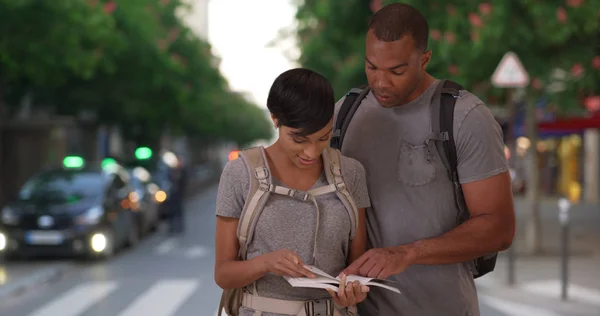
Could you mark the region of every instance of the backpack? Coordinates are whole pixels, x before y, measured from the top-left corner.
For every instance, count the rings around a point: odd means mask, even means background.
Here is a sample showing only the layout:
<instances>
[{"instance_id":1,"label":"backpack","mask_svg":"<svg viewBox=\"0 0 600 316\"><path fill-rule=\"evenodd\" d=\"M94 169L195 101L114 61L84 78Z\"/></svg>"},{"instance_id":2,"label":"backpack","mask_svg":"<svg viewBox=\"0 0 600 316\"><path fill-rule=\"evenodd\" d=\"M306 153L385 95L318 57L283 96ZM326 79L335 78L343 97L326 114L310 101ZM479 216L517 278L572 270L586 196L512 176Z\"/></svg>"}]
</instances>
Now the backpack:
<instances>
[{"instance_id":1,"label":"backpack","mask_svg":"<svg viewBox=\"0 0 600 316\"><path fill-rule=\"evenodd\" d=\"M435 92L432 100L431 111L432 132L439 155L448 172L448 176L453 185L455 198L455 203L458 210L457 221L460 224L469 219L470 215L467 207L465 201L457 170L458 161L453 132L454 111L456 99L459 97L459 91L464 89L460 84L447 80L442 80ZM345 133L353 116L370 89L367 87L363 89L359 88L355 88L349 91L339 110L335 124L331 142L331 147L341 150ZM478 278L494 270L498 253L494 253L474 259L473 277Z\"/></svg>"},{"instance_id":2,"label":"backpack","mask_svg":"<svg viewBox=\"0 0 600 316\"><path fill-rule=\"evenodd\" d=\"M244 162L249 173L250 185L239 221L237 233L239 244L238 260L247 260L247 246L252 242L254 230L259 217L269 197L273 193L283 195L303 201L311 201L316 205L315 196L331 193L335 193L342 202L347 211L351 221L351 228L350 239L354 238L358 225L358 209L353 198L349 192L342 176L341 154L339 150L329 147L325 148L322 154L324 171L329 185L309 190L305 192L271 184L272 178L263 148L258 146L240 151L240 157ZM218 315L221 316L223 308L229 316L237 316L242 303L243 288L223 290Z\"/></svg>"}]
</instances>

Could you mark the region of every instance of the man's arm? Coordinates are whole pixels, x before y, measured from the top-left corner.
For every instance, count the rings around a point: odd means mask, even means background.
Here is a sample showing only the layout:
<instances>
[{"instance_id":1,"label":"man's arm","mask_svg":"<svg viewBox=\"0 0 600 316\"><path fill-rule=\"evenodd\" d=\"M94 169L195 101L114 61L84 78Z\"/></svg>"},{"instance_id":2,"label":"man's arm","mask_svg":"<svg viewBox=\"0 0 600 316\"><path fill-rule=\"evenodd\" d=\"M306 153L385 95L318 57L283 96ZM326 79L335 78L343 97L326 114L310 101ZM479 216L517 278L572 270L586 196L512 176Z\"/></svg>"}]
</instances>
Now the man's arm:
<instances>
[{"instance_id":1,"label":"man's arm","mask_svg":"<svg viewBox=\"0 0 600 316\"><path fill-rule=\"evenodd\" d=\"M483 180L464 184L462 186L467 206L471 214L471 218L461 225L445 234L439 237L421 240L414 243L397 247L399 253L407 253L407 258L411 261L410 264L447 264L467 261L489 253L505 250L511 245L515 231L515 221L510 176L508 172L504 172Z\"/></svg>"},{"instance_id":2,"label":"man's arm","mask_svg":"<svg viewBox=\"0 0 600 316\"><path fill-rule=\"evenodd\" d=\"M457 101L457 107L454 131L458 162L458 172L465 199L471 218L456 228L439 237L422 240L405 246L407 252L412 252L413 264L444 264L468 261L483 255L507 249L512 244L515 228L515 219L512 196L511 181L505 154L502 130L490 111L480 100L470 93L464 93ZM467 107L471 107L461 119L460 115Z\"/></svg>"}]
</instances>

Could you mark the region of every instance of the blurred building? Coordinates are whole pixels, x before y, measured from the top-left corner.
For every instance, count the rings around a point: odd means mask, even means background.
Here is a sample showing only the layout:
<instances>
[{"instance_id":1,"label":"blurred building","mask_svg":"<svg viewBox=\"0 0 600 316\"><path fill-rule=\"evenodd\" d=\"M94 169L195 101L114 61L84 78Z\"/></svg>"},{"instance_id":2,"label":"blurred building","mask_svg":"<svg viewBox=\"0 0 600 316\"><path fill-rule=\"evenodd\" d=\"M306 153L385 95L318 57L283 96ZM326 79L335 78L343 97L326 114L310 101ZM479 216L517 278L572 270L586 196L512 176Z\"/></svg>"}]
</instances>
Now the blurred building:
<instances>
[{"instance_id":1,"label":"blurred building","mask_svg":"<svg viewBox=\"0 0 600 316\"><path fill-rule=\"evenodd\" d=\"M541 194L549 196L567 196L574 193L581 196L583 201L589 203L600 203L600 111L590 111L585 115L577 117L558 117L551 111L547 111L545 99L540 99L537 104L538 144L532 144L525 134L525 103L517 103L514 131L516 139L516 146L508 153L511 157L511 166L518 177L526 181L525 172L522 158L535 150L539 167L539 179ZM504 118L500 118L505 134L509 127L509 122ZM523 183L526 191L527 183Z\"/></svg>"}]
</instances>

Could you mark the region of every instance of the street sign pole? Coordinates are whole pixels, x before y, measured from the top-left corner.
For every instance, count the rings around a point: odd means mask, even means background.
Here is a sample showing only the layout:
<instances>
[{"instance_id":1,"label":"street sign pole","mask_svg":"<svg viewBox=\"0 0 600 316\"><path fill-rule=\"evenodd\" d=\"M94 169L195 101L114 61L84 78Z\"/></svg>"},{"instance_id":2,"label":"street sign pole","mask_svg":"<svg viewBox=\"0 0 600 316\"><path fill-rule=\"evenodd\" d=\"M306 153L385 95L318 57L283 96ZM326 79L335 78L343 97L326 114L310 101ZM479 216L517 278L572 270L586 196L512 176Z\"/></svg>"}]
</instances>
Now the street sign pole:
<instances>
[{"instance_id":1,"label":"street sign pole","mask_svg":"<svg viewBox=\"0 0 600 316\"><path fill-rule=\"evenodd\" d=\"M507 52L503 57L493 74L491 80L494 86L507 89L507 103L509 118L508 134L506 138L507 146L511 152L514 152L515 146L515 129L516 107L514 97L514 89L527 87L529 83L529 77L527 73L518 58L517 55L511 52ZM508 260L507 283L511 286L515 284L515 244L513 243L507 251L508 255ZM511 158L515 156L511 154Z\"/></svg>"},{"instance_id":2,"label":"street sign pole","mask_svg":"<svg viewBox=\"0 0 600 316\"><path fill-rule=\"evenodd\" d=\"M561 225L561 300L566 301L568 297L568 269L569 247L569 212L571 204L566 198L562 198L558 200L559 212L559 221Z\"/></svg>"}]
</instances>

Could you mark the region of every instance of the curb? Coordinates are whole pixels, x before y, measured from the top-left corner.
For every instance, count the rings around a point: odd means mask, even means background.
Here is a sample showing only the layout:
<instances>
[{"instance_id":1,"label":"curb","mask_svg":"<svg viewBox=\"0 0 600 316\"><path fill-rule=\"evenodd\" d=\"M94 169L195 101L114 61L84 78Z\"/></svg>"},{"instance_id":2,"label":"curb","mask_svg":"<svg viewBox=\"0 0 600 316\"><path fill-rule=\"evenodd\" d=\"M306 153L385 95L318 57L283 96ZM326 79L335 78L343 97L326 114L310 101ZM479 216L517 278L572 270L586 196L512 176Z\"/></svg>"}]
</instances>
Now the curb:
<instances>
[{"instance_id":1,"label":"curb","mask_svg":"<svg viewBox=\"0 0 600 316\"><path fill-rule=\"evenodd\" d=\"M22 278L6 285L0 286L0 300L6 299L12 296L18 296L27 292L36 287L55 281L64 275L70 264L57 264L59 265L43 268L27 277Z\"/></svg>"}]
</instances>

